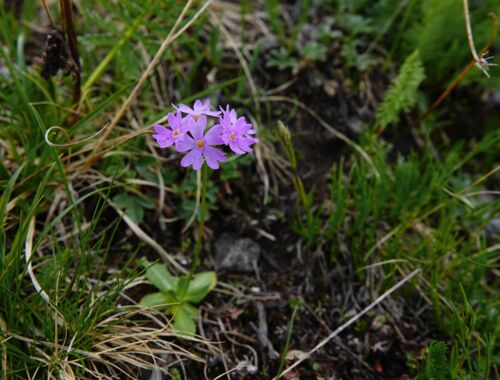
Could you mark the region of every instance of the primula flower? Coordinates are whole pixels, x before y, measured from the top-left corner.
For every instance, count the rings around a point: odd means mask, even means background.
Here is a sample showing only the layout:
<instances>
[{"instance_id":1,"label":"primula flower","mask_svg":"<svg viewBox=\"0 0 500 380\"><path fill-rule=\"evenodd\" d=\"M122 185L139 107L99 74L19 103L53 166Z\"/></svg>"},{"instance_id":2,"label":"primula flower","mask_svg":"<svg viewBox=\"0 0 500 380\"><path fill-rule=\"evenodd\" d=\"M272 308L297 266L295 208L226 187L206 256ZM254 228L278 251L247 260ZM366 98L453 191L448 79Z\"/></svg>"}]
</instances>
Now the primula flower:
<instances>
[{"instance_id":1,"label":"primula flower","mask_svg":"<svg viewBox=\"0 0 500 380\"><path fill-rule=\"evenodd\" d=\"M234 108L232 109L229 108L229 105L226 105L226 109L225 110L221 107L219 107L221 111L222 115L221 117L224 118L228 118L232 124L236 123L237 119L238 119L236 111Z\"/></svg>"},{"instance_id":2,"label":"primula flower","mask_svg":"<svg viewBox=\"0 0 500 380\"><path fill-rule=\"evenodd\" d=\"M227 106L226 111L222 111L223 115L220 119L220 125L222 128L222 139L224 144L228 145L233 152L237 154L242 154L252 151L251 145L259 141L258 140L247 135L251 134L255 134L252 124L247 123L244 117L237 118L236 110L229 110L229 106Z\"/></svg>"},{"instance_id":3,"label":"primula flower","mask_svg":"<svg viewBox=\"0 0 500 380\"><path fill-rule=\"evenodd\" d=\"M152 135L156 140L161 148L166 148L174 144L183 139L189 127L186 121L184 121L181 112L177 111L175 115L172 113L167 114L167 120L169 125L171 129L166 128L161 125L155 125L154 127L157 133Z\"/></svg>"},{"instance_id":4,"label":"primula flower","mask_svg":"<svg viewBox=\"0 0 500 380\"><path fill-rule=\"evenodd\" d=\"M210 100L206 99L203 103L199 100L196 100L192 109L188 106L183 104L179 104L179 107L173 107L186 114L191 116L196 121L199 119L201 115L205 115L209 116L218 117L221 113L218 111L210 111Z\"/></svg>"},{"instance_id":5,"label":"primula flower","mask_svg":"<svg viewBox=\"0 0 500 380\"><path fill-rule=\"evenodd\" d=\"M190 136L186 134L183 139L178 142L175 147L178 152L190 152L185 155L181 161L181 166L185 167L192 166L194 170L198 170L202 167L204 159L211 169L219 169L219 162L223 162L227 160L223 152L213 147L213 145L219 145L223 143L221 136L222 127L215 125L204 134L207 122L206 115L200 115L198 119L193 118L188 120Z\"/></svg>"}]
</instances>

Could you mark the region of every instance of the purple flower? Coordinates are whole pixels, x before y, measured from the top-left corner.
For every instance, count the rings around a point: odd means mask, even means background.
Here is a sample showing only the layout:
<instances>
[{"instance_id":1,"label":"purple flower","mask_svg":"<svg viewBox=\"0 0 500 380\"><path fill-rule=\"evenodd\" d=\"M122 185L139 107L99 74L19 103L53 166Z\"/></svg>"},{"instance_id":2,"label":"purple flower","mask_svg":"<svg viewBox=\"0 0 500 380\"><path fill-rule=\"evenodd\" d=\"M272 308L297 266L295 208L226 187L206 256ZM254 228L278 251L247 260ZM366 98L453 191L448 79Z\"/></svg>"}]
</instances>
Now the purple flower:
<instances>
[{"instance_id":1,"label":"purple flower","mask_svg":"<svg viewBox=\"0 0 500 380\"><path fill-rule=\"evenodd\" d=\"M193 118L188 120L190 136L186 134L183 139L178 142L175 147L178 152L188 152L181 161L181 166L185 167L192 166L194 170L198 170L202 167L204 159L211 169L219 169L219 162L223 162L227 160L223 152L213 147L213 145L219 145L223 143L221 136L222 127L216 124L204 134L207 122L206 115L200 115L197 120Z\"/></svg>"},{"instance_id":2,"label":"purple flower","mask_svg":"<svg viewBox=\"0 0 500 380\"><path fill-rule=\"evenodd\" d=\"M255 134L256 132L253 128L252 124L247 123L245 118L243 117L238 118L235 110L229 110L229 106L227 106L226 111L222 111L223 115L220 119L220 125L222 128L222 139L224 144L228 145L233 152L237 154L242 154L252 151L251 145L259 141L258 140L247 135L251 134Z\"/></svg>"},{"instance_id":3,"label":"purple flower","mask_svg":"<svg viewBox=\"0 0 500 380\"><path fill-rule=\"evenodd\" d=\"M157 142L161 148L166 148L174 144L183 139L189 127L185 121L183 120L181 112L177 111L175 115L172 113L167 114L167 120L169 125L171 129L166 128L161 125L155 125L154 127L157 133L153 135Z\"/></svg>"},{"instance_id":4,"label":"purple flower","mask_svg":"<svg viewBox=\"0 0 500 380\"><path fill-rule=\"evenodd\" d=\"M230 120L230 122L234 124L237 120L238 119L237 114L235 109L230 109L228 104L227 106L226 104L226 109L224 110L221 106L220 109L222 114L221 118L226 118Z\"/></svg>"},{"instance_id":5,"label":"purple flower","mask_svg":"<svg viewBox=\"0 0 500 380\"><path fill-rule=\"evenodd\" d=\"M196 100L192 109L188 106L180 103L178 107L173 106L178 110L186 114L191 116L196 122L201 115L217 117L220 115L220 111L210 111L210 100L206 99L203 103L199 100Z\"/></svg>"}]
</instances>

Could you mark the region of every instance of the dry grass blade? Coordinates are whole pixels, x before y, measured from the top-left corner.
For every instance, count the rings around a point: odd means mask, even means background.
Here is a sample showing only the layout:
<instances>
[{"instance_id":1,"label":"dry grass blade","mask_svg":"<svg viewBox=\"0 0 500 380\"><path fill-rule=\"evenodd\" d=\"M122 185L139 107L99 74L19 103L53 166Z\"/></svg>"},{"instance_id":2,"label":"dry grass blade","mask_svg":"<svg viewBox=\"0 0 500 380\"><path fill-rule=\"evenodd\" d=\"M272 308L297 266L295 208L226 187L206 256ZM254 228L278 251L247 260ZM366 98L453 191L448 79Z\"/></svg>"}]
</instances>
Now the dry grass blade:
<instances>
[{"instance_id":1,"label":"dry grass blade","mask_svg":"<svg viewBox=\"0 0 500 380\"><path fill-rule=\"evenodd\" d=\"M38 294L50 305L50 299L48 295L42 288L35 276L32 265L31 260L32 253L33 241L35 230L35 222L36 220L34 216L30 222L25 244L25 259L26 261L28 274Z\"/></svg>"},{"instance_id":2,"label":"dry grass blade","mask_svg":"<svg viewBox=\"0 0 500 380\"><path fill-rule=\"evenodd\" d=\"M142 240L156 251L164 261L179 272L185 274L189 272L183 267L162 247L154 240L148 235L129 217L111 201L108 199L107 201L115 210L136 235Z\"/></svg>"},{"instance_id":3,"label":"dry grass blade","mask_svg":"<svg viewBox=\"0 0 500 380\"><path fill-rule=\"evenodd\" d=\"M80 370L96 378L112 378L111 374L120 374L120 378L136 379L138 369L152 370L157 369L167 374L168 363L160 356L169 355L203 363L199 357L171 341L175 338L179 338L192 341L200 345L211 345L206 341L199 338L192 338L180 337L171 329L169 320L161 313L144 309L139 309L135 306L124 311L117 312L99 323L88 333L93 341L90 349L84 350L39 339L33 339L14 334L9 334L9 338L24 342L35 351L40 353L40 357L31 357L43 367L48 367L50 372L57 372L67 374L67 378L76 378L75 373ZM60 352L51 354L51 350ZM61 356L65 356L63 360L59 360Z\"/></svg>"},{"instance_id":4,"label":"dry grass blade","mask_svg":"<svg viewBox=\"0 0 500 380\"><path fill-rule=\"evenodd\" d=\"M307 353L295 362L290 366L285 369L282 373L272 379L276 380L296 367L309 358L317 351L323 347L331 340L337 336L343 331L351 325L357 321L368 312L380 303L390 295L401 287L408 282L419 273L420 273L420 269L416 269L380 296L374 301L366 307L360 312L354 316L345 323L339 327Z\"/></svg>"},{"instance_id":5,"label":"dry grass blade","mask_svg":"<svg viewBox=\"0 0 500 380\"><path fill-rule=\"evenodd\" d=\"M186 24L185 26L176 33L177 30L186 13L191 6L193 0L188 0L183 9L169 33L162 43L154 57L146 69L143 73L132 91L112 120L111 123L104 133L92 152L87 161L91 163L99 153L102 145L113 129L118 123L124 115L127 110L138 95L140 90L159 62L165 52L175 39L191 26L198 17L202 14L212 1L213 0L208 0Z\"/></svg>"}]
</instances>

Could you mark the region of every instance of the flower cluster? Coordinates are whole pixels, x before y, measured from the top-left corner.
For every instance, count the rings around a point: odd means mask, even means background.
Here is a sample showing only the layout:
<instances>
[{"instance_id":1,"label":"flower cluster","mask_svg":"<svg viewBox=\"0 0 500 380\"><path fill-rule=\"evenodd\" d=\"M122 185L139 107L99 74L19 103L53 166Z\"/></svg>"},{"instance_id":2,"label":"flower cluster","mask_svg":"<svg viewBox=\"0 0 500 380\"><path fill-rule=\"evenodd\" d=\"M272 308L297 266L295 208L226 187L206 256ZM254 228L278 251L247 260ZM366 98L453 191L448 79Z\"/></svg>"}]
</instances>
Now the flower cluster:
<instances>
[{"instance_id":1,"label":"flower cluster","mask_svg":"<svg viewBox=\"0 0 500 380\"><path fill-rule=\"evenodd\" d=\"M219 169L219 162L227 161L223 151L215 146L226 145L236 154L244 154L252 151L251 145L259 141L253 136L256 132L252 125L246 121L245 117L238 117L236 111L227 106L219 111L210 110L210 103L208 99L203 102L197 99L192 108L181 103L176 109L176 113L169 113L167 117L168 127L158 125L154 126L156 132L153 136L161 148L174 147L177 152L186 153L181 162L181 166L185 167L192 166L194 170L199 170L205 161L210 168ZM211 127L207 127L209 117L218 118L218 122Z\"/></svg>"}]
</instances>

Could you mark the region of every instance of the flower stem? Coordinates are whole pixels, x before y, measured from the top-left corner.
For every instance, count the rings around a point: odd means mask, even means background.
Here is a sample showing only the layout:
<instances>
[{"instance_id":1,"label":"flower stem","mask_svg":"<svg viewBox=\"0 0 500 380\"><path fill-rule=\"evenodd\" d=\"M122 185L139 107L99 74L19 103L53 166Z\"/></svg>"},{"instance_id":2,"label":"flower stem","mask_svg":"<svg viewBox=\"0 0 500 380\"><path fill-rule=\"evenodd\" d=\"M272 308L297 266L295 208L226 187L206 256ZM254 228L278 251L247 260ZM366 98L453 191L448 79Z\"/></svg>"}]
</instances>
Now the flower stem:
<instances>
[{"instance_id":1,"label":"flower stem","mask_svg":"<svg viewBox=\"0 0 500 380\"><path fill-rule=\"evenodd\" d=\"M201 181L198 181L198 185L202 188L197 190L201 192L201 200L200 207L198 210L198 227L194 249L193 254L193 259L191 269L187 275L186 279L183 283L184 286L180 289L179 294L180 298L183 298L191 281L193 277L196 272L197 268L201 262L201 252L203 245L203 235L204 225L206 213L206 190L208 178L208 170L207 165L203 165L201 172Z\"/></svg>"},{"instance_id":2,"label":"flower stem","mask_svg":"<svg viewBox=\"0 0 500 380\"><path fill-rule=\"evenodd\" d=\"M207 165L203 165L202 169L201 190L201 200L200 207L198 215L198 228L194 250L194 254L192 268L192 272L194 272L202 260L200 259L203 242L203 237L204 225L206 217L207 212L206 207L206 192L208 177L208 169Z\"/></svg>"}]
</instances>

